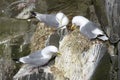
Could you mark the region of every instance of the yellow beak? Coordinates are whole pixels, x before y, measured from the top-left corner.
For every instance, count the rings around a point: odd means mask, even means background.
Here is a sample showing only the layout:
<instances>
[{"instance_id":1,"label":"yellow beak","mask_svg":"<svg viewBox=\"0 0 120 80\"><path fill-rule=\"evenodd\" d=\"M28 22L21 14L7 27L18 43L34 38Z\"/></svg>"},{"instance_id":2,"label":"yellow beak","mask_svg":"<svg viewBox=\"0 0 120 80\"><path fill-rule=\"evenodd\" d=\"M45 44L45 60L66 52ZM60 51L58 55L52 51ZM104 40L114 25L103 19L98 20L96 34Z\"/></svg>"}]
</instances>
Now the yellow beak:
<instances>
[{"instance_id":1,"label":"yellow beak","mask_svg":"<svg viewBox=\"0 0 120 80\"><path fill-rule=\"evenodd\" d=\"M59 52L57 52L58 57L60 55L62 54Z\"/></svg>"},{"instance_id":2,"label":"yellow beak","mask_svg":"<svg viewBox=\"0 0 120 80\"><path fill-rule=\"evenodd\" d=\"M76 29L76 28L75 24L72 24L72 26L70 28L72 31Z\"/></svg>"}]
</instances>

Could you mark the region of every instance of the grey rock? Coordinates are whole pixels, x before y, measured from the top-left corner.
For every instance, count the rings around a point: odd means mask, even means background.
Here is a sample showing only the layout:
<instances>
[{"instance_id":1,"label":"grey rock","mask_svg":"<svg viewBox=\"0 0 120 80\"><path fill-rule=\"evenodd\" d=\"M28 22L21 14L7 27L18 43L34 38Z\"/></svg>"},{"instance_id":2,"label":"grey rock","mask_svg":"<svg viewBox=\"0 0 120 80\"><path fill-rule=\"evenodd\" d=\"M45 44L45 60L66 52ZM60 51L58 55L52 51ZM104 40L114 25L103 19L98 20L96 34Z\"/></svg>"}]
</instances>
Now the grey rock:
<instances>
[{"instance_id":1,"label":"grey rock","mask_svg":"<svg viewBox=\"0 0 120 80\"><path fill-rule=\"evenodd\" d=\"M50 35L49 35L48 39L47 39L45 44L46 46L51 45L53 45L57 47L58 49L59 47L59 45L60 37L58 33L54 33Z\"/></svg>"},{"instance_id":2,"label":"grey rock","mask_svg":"<svg viewBox=\"0 0 120 80\"><path fill-rule=\"evenodd\" d=\"M119 0L105 0L101 1L93 0L93 1L95 8L96 13L100 22L100 24L104 27L102 27L104 31L105 31L110 38L110 41L113 43L117 43L120 39L120 34L119 30L120 22L120 16L119 18L120 14L119 15L120 12L119 7L120 9L119 5L120 7L119 2L120 4Z\"/></svg>"},{"instance_id":3,"label":"grey rock","mask_svg":"<svg viewBox=\"0 0 120 80\"><path fill-rule=\"evenodd\" d=\"M70 34L65 36L63 39L60 43L60 51L62 54L61 56L56 58L55 65L59 70L63 72L63 76L69 78L69 80L105 80L103 79L108 80L109 80L109 73L108 75L110 68L110 58L108 53L107 52L107 48L104 43L103 43L100 41L95 41L97 40L90 41L86 38L80 34L79 35L79 31L75 31ZM100 70L96 72L98 73L96 77L95 75L95 79L94 79L94 75L97 69L101 69ZM104 64L101 66L104 68L101 68L98 66L102 64L100 63ZM99 77L102 73L104 77ZM103 71L106 70L105 72ZM105 62L104 60L105 58ZM56 78L55 80L57 80ZM102 71L104 72L101 72Z\"/></svg>"},{"instance_id":4,"label":"grey rock","mask_svg":"<svg viewBox=\"0 0 120 80\"><path fill-rule=\"evenodd\" d=\"M50 70L50 67L48 66L42 68L40 67L35 68L29 65L26 65L22 66L22 67L19 71L13 78L15 80L54 80L53 77L53 76Z\"/></svg>"}]
</instances>

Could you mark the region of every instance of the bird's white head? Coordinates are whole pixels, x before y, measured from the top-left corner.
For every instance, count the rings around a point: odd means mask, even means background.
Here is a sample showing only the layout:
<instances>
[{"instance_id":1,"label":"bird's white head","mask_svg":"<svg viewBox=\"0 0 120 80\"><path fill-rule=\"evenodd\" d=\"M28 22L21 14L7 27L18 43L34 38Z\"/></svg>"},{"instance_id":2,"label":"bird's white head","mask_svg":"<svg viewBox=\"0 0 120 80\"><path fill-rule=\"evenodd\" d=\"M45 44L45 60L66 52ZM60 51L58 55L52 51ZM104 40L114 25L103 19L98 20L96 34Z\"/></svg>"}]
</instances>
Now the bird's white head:
<instances>
[{"instance_id":1,"label":"bird's white head","mask_svg":"<svg viewBox=\"0 0 120 80\"><path fill-rule=\"evenodd\" d=\"M56 20L57 20L59 24L59 28L64 27L69 23L69 19L68 18L64 13L60 12L56 14Z\"/></svg>"},{"instance_id":2,"label":"bird's white head","mask_svg":"<svg viewBox=\"0 0 120 80\"><path fill-rule=\"evenodd\" d=\"M86 18L82 16L75 16L74 18L73 16L72 22L72 26L69 28L72 30L76 29L77 25L79 28L80 29L90 21Z\"/></svg>"},{"instance_id":3,"label":"bird's white head","mask_svg":"<svg viewBox=\"0 0 120 80\"><path fill-rule=\"evenodd\" d=\"M82 16L75 16L74 18L73 16L72 23L73 24L76 26L80 26L79 27L86 25L89 21L88 19Z\"/></svg>"},{"instance_id":4,"label":"bird's white head","mask_svg":"<svg viewBox=\"0 0 120 80\"><path fill-rule=\"evenodd\" d=\"M54 46L51 45L46 47L42 50L43 55L47 54L46 55L46 56L50 56L54 55L58 53L58 48Z\"/></svg>"}]
</instances>

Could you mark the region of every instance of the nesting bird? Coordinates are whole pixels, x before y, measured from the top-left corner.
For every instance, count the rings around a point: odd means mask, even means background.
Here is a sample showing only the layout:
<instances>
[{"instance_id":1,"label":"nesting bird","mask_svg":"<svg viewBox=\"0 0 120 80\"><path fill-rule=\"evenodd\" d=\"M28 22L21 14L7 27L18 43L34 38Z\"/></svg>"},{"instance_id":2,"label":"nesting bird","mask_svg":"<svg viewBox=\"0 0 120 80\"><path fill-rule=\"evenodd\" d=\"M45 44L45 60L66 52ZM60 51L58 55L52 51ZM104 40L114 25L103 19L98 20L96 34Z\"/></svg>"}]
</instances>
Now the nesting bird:
<instances>
[{"instance_id":1,"label":"nesting bird","mask_svg":"<svg viewBox=\"0 0 120 80\"><path fill-rule=\"evenodd\" d=\"M57 28L66 28L66 26L69 22L69 20L67 16L63 13L61 12L56 13L58 14L41 14L37 12L33 12L33 10L31 13L34 17L40 21L45 23L46 25Z\"/></svg>"},{"instance_id":2,"label":"nesting bird","mask_svg":"<svg viewBox=\"0 0 120 80\"><path fill-rule=\"evenodd\" d=\"M36 67L37 66L41 66L47 64L52 57L58 54L56 53L59 53L58 50L58 48L54 46L50 45L51 46L48 46L41 50L39 50L27 56L19 58L18 61L23 62L21 63L29 64Z\"/></svg>"},{"instance_id":3,"label":"nesting bird","mask_svg":"<svg viewBox=\"0 0 120 80\"><path fill-rule=\"evenodd\" d=\"M104 33L97 25L86 18L82 16L75 16L74 18L73 16L72 22L72 26L70 27L74 29L77 25L78 26L81 33L89 39L91 39L89 40L97 38L104 41L109 39L108 38Z\"/></svg>"}]
</instances>

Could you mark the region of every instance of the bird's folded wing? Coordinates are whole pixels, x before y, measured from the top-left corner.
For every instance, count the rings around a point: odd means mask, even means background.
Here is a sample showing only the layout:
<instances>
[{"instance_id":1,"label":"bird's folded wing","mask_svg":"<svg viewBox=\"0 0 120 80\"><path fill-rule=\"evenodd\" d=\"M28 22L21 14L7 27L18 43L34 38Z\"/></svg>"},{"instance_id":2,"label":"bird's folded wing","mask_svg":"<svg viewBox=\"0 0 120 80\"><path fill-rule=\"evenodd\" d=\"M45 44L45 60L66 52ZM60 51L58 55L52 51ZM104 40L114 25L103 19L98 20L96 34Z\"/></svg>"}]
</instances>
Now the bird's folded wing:
<instances>
[{"instance_id":1,"label":"bird's folded wing","mask_svg":"<svg viewBox=\"0 0 120 80\"><path fill-rule=\"evenodd\" d=\"M29 55L27 55L31 58L35 58L39 57L39 58L43 57L41 53L41 50L37 50L39 51L34 52Z\"/></svg>"}]
</instances>

